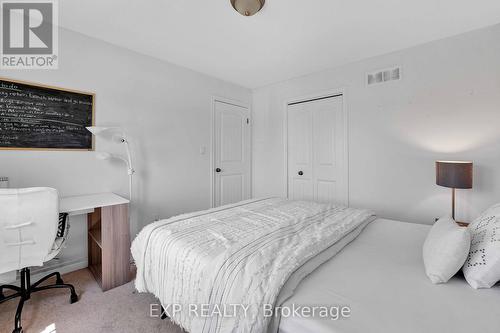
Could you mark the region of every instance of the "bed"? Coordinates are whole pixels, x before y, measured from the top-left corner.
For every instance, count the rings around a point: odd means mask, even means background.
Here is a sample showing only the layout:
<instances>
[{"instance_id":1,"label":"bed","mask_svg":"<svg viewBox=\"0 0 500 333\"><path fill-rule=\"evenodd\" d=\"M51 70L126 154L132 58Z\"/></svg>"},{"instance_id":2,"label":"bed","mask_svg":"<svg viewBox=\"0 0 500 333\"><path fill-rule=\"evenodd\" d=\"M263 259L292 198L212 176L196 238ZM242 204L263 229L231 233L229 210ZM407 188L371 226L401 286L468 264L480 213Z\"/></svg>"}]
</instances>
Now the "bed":
<instances>
[{"instance_id":1,"label":"bed","mask_svg":"<svg viewBox=\"0 0 500 333\"><path fill-rule=\"evenodd\" d=\"M446 284L433 285L425 274L422 259L422 245L431 226L383 219L377 219L368 225L357 239L345 247L342 251L303 280L293 295L282 305L287 306L294 304L349 304L351 309L351 318L334 321L295 317L281 318L279 333L299 333L403 332L407 333L436 332L474 332L491 333L500 332L500 288L474 290L459 273Z\"/></svg>"},{"instance_id":2,"label":"bed","mask_svg":"<svg viewBox=\"0 0 500 333\"><path fill-rule=\"evenodd\" d=\"M457 278L445 285L433 286L425 275L420 254L428 226L378 219L368 210L276 198L265 198L246 201L205 211L180 216L150 224L142 230L132 244L132 253L137 265L136 287L138 291L153 293L167 310L170 319L191 333L268 332L272 333L343 332L423 332L462 331L466 328L488 332L500 329L500 294L498 289L479 291L471 289L464 281ZM337 320L315 317L264 315L263 306L268 305L281 307L306 306L349 306L350 317ZM198 309L205 305L209 307L203 314ZM247 309L230 306L235 305L246 305Z\"/></svg>"}]
</instances>

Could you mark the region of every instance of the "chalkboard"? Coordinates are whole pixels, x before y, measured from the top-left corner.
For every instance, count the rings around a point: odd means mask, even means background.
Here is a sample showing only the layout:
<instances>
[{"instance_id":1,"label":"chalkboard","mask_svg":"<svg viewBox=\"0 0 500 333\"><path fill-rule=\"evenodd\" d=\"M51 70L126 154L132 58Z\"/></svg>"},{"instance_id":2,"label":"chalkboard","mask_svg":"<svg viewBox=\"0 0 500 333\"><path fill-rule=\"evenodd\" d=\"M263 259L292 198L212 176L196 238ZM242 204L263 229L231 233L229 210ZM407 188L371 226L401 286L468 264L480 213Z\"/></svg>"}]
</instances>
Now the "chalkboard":
<instances>
[{"instance_id":1,"label":"chalkboard","mask_svg":"<svg viewBox=\"0 0 500 333\"><path fill-rule=\"evenodd\" d=\"M93 136L85 127L94 125L94 94L75 91L40 85L0 78L0 149L44 149L55 150L59 149L80 150L93 150Z\"/></svg>"}]
</instances>

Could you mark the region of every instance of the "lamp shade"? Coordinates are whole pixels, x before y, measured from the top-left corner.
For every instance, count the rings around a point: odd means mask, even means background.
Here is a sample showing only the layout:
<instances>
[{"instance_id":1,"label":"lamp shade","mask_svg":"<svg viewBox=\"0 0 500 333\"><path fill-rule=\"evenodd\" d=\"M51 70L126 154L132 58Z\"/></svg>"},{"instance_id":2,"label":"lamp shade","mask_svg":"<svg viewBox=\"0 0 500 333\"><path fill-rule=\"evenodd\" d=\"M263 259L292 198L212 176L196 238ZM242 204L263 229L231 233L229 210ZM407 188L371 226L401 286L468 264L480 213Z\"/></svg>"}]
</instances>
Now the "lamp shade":
<instances>
[{"instance_id":1,"label":"lamp shade","mask_svg":"<svg viewBox=\"0 0 500 333\"><path fill-rule=\"evenodd\" d=\"M436 184L444 187L460 189L468 189L472 188L473 178L473 163L469 161L436 161Z\"/></svg>"},{"instance_id":2,"label":"lamp shade","mask_svg":"<svg viewBox=\"0 0 500 333\"><path fill-rule=\"evenodd\" d=\"M96 152L96 158L100 160L108 160L112 158L112 154L111 154L107 152Z\"/></svg>"},{"instance_id":3,"label":"lamp shade","mask_svg":"<svg viewBox=\"0 0 500 333\"><path fill-rule=\"evenodd\" d=\"M98 135L109 130L111 128L106 127L92 126L90 127L86 127L86 129L92 133L94 135Z\"/></svg>"}]
</instances>

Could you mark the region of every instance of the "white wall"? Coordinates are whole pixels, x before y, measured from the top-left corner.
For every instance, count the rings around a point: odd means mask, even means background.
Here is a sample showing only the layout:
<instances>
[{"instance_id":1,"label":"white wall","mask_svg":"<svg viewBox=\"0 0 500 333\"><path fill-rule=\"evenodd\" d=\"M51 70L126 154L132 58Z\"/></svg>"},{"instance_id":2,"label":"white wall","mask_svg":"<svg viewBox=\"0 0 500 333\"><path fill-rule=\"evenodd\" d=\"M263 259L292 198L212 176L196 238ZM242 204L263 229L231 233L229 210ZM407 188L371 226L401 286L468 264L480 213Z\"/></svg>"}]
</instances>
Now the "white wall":
<instances>
[{"instance_id":1,"label":"white wall","mask_svg":"<svg viewBox=\"0 0 500 333\"><path fill-rule=\"evenodd\" d=\"M134 156L136 174L131 231L133 238L142 225L152 221L156 217L164 218L180 213L208 208L210 204L210 172L211 98L215 95L251 103L251 91L219 80L76 33L61 29L60 34L59 70L0 71L0 76L96 93L96 125L122 126L128 133ZM50 186L58 189L63 196L113 191L128 196L127 174L123 165L96 160L93 152L29 151L0 151L0 176L9 176L11 187ZM72 221L71 237L68 248L64 250L65 260L86 260L86 222L84 217L74 217ZM98 139L95 149L121 153L123 148ZM205 155L200 155L200 146L204 146L208 149Z\"/></svg>"},{"instance_id":2,"label":"white wall","mask_svg":"<svg viewBox=\"0 0 500 333\"><path fill-rule=\"evenodd\" d=\"M285 195L283 119L285 100L343 87L348 91L346 98L349 117L349 174L351 206L373 208L380 216L422 223L433 223L433 218L450 212L451 190L435 185L434 161L438 159L469 159L475 162L474 189L461 191L458 195L458 219L469 221L489 205L500 200L500 25L438 41L338 68L275 84L255 90L253 101L254 122L253 143L254 196ZM403 80L375 86L365 87L365 72L389 67L400 64L403 69Z\"/></svg>"}]
</instances>

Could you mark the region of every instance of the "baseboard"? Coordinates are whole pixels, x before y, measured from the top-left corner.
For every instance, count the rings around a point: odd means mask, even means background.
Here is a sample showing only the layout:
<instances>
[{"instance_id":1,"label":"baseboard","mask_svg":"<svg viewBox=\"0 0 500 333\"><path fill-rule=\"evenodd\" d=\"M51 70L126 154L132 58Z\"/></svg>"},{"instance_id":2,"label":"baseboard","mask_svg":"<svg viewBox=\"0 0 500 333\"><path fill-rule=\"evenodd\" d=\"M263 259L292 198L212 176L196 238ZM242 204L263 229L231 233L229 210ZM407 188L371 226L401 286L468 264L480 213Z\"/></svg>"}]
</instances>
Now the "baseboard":
<instances>
[{"instance_id":1,"label":"baseboard","mask_svg":"<svg viewBox=\"0 0 500 333\"><path fill-rule=\"evenodd\" d=\"M88 267L88 263L87 258L78 258L73 260L55 261L53 260L48 263L46 263L41 267L32 268L31 271L32 276L32 280L36 281L37 279L42 277L53 272L60 272L61 274L65 274L81 269Z\"/></svg>"},{"instance_id":2,"label":"baseboard","mask_svg":"<svg viewBox=\"0 0 500 333\"><path fill-rule=\"evenodd\" d=\"M76 258L69 260L60 260L54 259L46 263L41 267L33 267L30 269L31 273L31 279L32 283L36 281L44 276L49 274L53 272L58 272L62 274L66 274L74 271L88 267L88 262L87 258ZM15 282L12 283L15 285L19 285L19 274L17 274Z\"/></svg>"}]
</instances>

